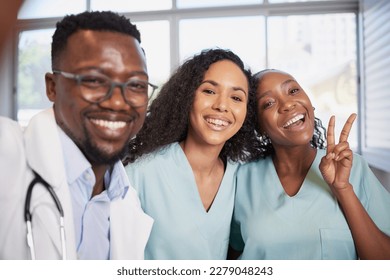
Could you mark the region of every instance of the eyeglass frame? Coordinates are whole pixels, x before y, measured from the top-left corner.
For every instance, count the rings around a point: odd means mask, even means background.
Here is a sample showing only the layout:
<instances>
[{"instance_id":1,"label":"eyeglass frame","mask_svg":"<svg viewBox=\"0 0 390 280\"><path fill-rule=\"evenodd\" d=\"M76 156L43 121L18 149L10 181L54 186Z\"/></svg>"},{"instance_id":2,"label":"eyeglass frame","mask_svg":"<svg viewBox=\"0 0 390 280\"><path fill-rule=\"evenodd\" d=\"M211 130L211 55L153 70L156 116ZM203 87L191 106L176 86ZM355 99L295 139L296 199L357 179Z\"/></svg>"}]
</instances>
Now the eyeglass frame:
<instances>
[{"instance_id":1,"label":"eyeglass frame","mask_svg":"<svg viewBox=\"0 0 390 280\"><path fill-rule=\"evenodd\" d=\"M147 104L154 94L158 86L144 80L134 78L130 79L126 82L123 83L114 81L110 78L103 74L99 75L107 79L110 84L109 88L107 92L101 100L97 101L93 101L89 100L82 94L83 99L93 104L98 104L102 102L111 98L115 87L120 87L122 96L125 102L131 106L135 108L142 107ZM152 87L152 93L147 95L147 101L140 105L135 105L126 98L125 94L126 88L129 83L135 81L143 82ZM59 70L53 69L53 74L57 74L62 76L68 79L72 79L76 81L77 84L80 88L82 85L82 78L89 76L100 76L95 74L77 74Z\"/></svg>"}]
</instances>

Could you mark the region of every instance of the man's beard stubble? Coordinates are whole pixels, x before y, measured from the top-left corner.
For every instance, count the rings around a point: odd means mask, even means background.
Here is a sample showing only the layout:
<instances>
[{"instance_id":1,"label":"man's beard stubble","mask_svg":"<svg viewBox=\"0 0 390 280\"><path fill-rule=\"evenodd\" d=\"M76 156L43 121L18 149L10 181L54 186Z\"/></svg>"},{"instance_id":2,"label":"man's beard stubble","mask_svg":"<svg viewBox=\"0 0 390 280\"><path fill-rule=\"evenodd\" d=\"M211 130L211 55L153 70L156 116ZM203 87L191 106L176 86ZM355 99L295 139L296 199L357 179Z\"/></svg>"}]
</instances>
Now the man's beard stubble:
<instances>
[{"instance_id":1,"label":"man's beard stubble","mask_svg":"<svg viewBox=\"0 0 390 280\"><path fill-rule=\"evenodd\" d=\"M90 136L87 129L83 125L83 133L85 136L85 140L81 140L76 137L71 130L66 127L63 123L58 123L63 130L72 140L78 147L90 163L92 165L107 165L112 166L117 162L121 160L127 155L129 147L128 148L127 142L122 148L122 149L114 153L111 153L103 148L98 146L90 140L94 138Z\"/></svg>"}]
</instances>

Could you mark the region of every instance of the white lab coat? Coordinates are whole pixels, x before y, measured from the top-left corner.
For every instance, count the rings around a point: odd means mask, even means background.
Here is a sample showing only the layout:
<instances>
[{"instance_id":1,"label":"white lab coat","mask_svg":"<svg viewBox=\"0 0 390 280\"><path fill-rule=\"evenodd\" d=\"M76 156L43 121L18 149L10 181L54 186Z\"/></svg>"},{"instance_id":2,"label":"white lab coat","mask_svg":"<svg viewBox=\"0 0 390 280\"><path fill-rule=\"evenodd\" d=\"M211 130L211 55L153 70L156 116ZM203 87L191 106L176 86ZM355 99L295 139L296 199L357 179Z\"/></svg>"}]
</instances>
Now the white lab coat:
<instances>
[{"instance_id":1,"label":"white lab coat","mask_svg":"<svg viewBox=\"0 0 390 280\"><path fill-rule=\"evenodd\" d=\"M67 259L77 259L71 197L67 183L61 146L53 111L50 109L37 114L31 121L24 134L16 122L0 117L0 259L31 259L30 251L27 245L26 232L26 224L24 220L24 208L25 198L28 186L33 179L32 168L53 187L62 205L64 213ZM142 211L139 200L134 189L130 187L124 199L115 200L111 205L110 222L111 259L143 259L145 246L150 234L153 220ZM62 255L59 226L59 213L50 195L43 186L37 184L33 192L30 208L36 254L37 259L61 259Z\"/></svg>"}]
</instances>

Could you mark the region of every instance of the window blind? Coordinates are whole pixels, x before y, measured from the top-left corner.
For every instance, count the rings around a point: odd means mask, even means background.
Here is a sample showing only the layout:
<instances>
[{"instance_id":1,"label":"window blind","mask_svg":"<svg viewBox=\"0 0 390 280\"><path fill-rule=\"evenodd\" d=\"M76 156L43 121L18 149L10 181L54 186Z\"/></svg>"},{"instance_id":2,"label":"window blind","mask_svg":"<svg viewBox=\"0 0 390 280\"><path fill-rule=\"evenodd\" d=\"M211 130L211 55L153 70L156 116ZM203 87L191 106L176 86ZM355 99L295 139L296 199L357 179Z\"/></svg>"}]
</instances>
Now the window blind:
<instances>
[{"instance_id":1,"label":"window blind","mask_svg":"<svg viewBox=\"0 0 390 280\"><path fill-rule=\"evenodd\" d=\"M362 41L362 64L363 69L361 109L361 132L362 154L372 166L385 171L390 172L390 1L384 0L364 0L362 6L362 20L363 24Z\"/></svg>"}]
</instances>

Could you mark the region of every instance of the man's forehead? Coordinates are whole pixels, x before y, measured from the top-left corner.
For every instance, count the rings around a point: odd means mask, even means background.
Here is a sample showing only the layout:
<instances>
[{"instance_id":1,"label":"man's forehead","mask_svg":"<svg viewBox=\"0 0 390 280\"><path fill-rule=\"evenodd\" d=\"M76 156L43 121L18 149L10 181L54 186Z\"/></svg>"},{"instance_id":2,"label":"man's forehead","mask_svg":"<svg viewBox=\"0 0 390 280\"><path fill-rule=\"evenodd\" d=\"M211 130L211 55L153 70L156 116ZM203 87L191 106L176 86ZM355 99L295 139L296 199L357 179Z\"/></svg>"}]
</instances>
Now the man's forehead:
<instances>
[{"instance_id":1,"label":"man's forehead","mask_svg":"<svg viewBox=\"0 0 390 280\"><path fill-rule=\"evenodd\" d=\"M105 54L110 52L113 54L117 52L121 52L125 55L132 56L139 56L143 61L145 58L144 53L137 39L127 34L117 32L105 31L83 30L79 30L69 37L63 53L67 53L73 56L78 57L81 59L88 57L93 57L100 54Z\"/></svg>"}]
</instances>

